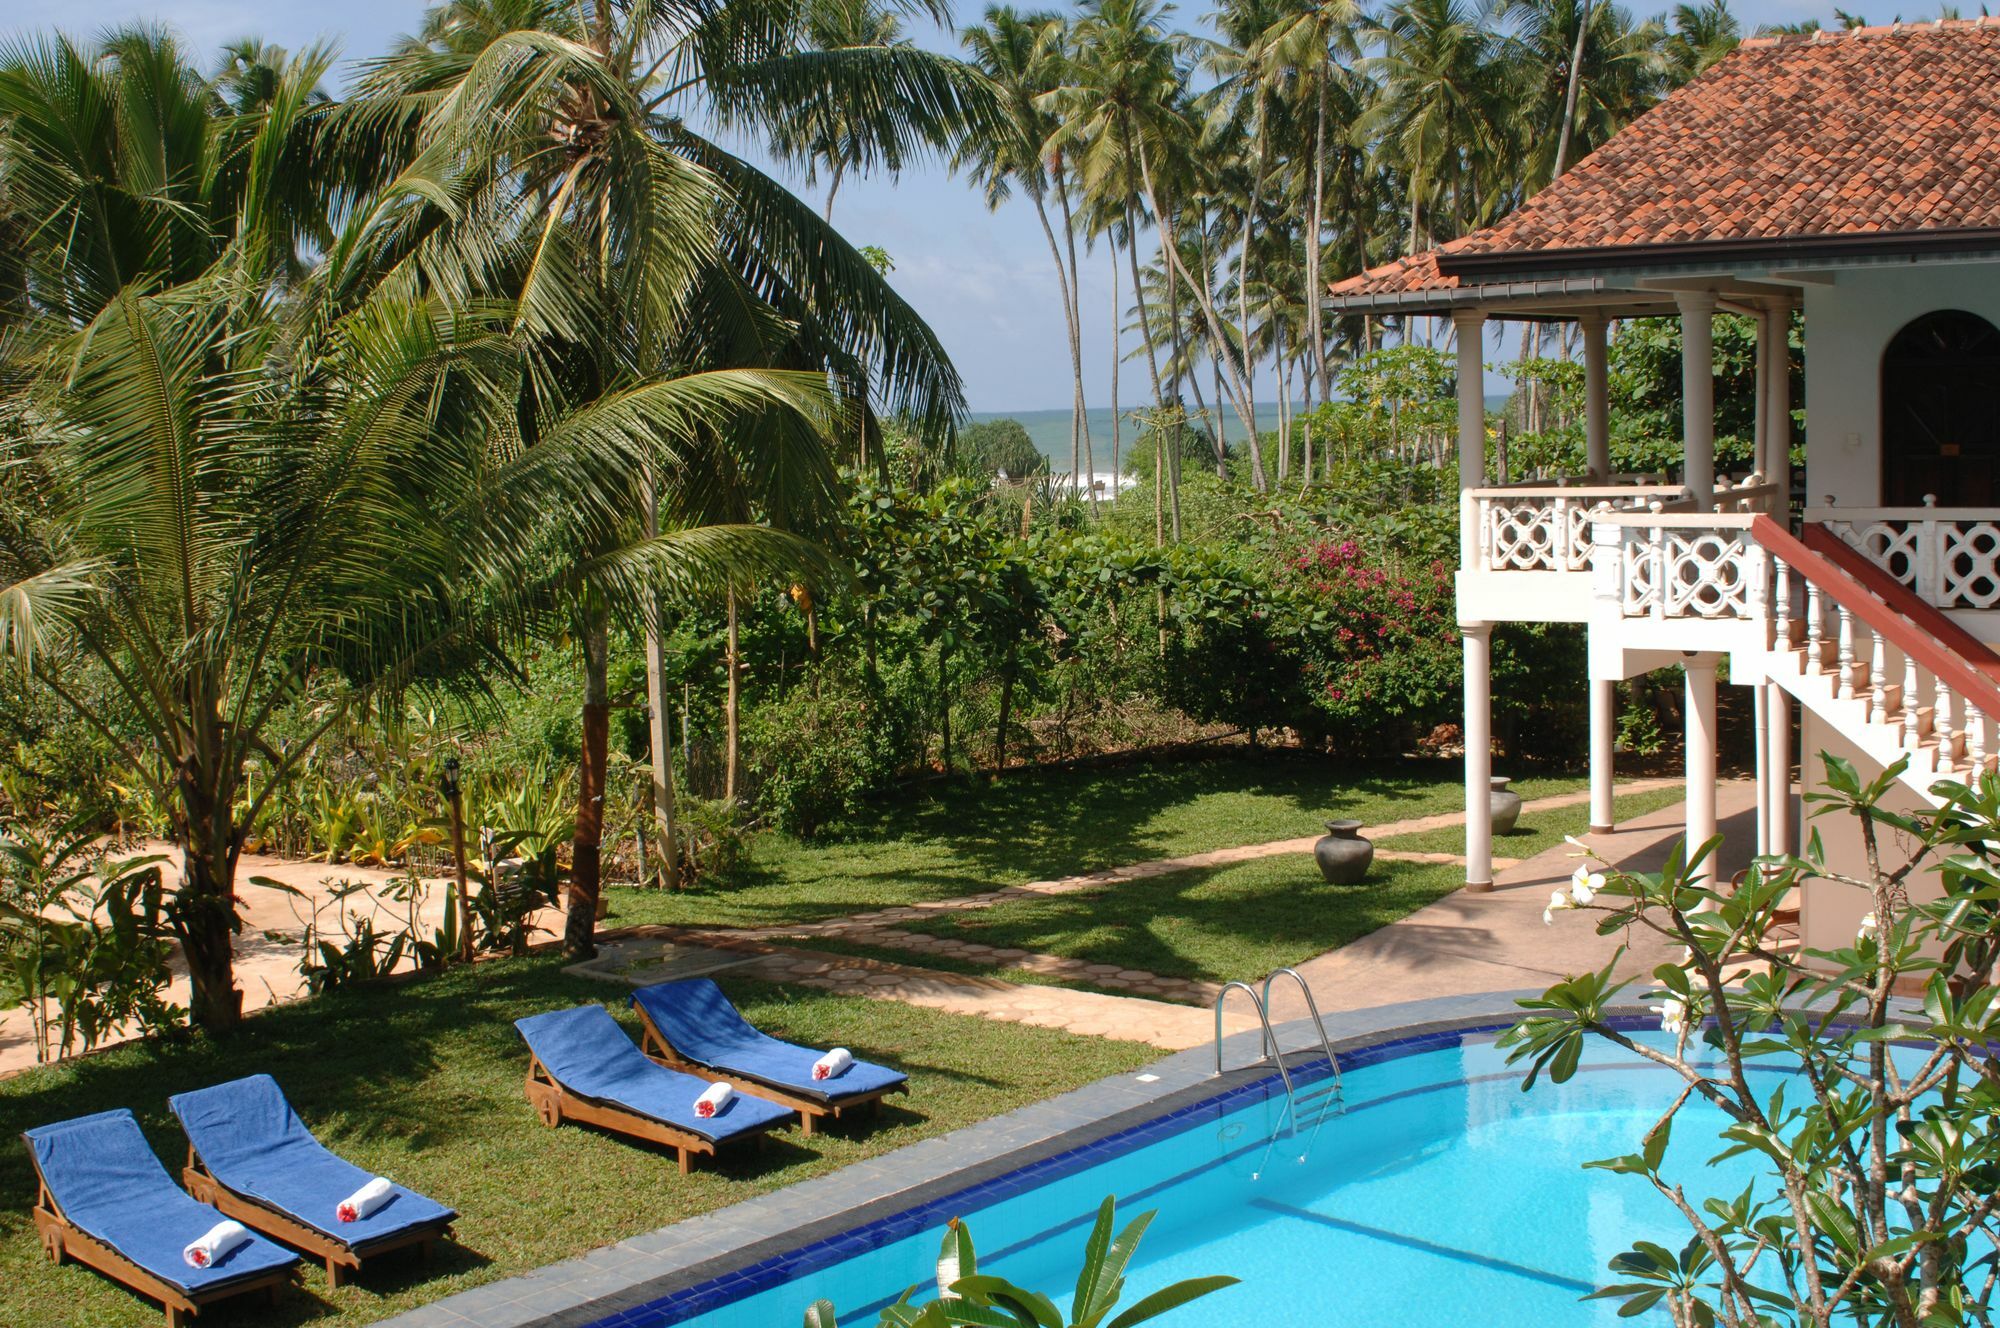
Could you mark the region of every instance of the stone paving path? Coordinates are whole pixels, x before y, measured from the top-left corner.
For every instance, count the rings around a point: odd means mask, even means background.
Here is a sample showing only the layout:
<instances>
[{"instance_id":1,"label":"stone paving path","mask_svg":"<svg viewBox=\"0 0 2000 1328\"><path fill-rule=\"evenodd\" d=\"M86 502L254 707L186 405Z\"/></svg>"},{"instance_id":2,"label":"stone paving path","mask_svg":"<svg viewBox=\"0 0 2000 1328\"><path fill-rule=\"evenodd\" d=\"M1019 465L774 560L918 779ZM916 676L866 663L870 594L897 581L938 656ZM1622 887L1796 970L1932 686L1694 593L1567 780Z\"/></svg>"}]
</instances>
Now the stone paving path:
<instances>
[{"instance_id":1,"label":"stone paving path","mask_svg":"<svg viewBox=\"0 0 2000 1328\"><path fill-rule=\"evenodd\" d=\"M1203 852L951 899L871 911L818 923L739 929L641 927L619 935L702 946L756 956L731 970L762 978L1007 1021L1141 1041L1172 1050L1200 1045L1214 1036L1212 1006L1222 984L1169 977L1120 966L903 930L897 926L941 913L975 911L1017 899L1075 893L1186 870L1311 851L1315 836ZM920 966L784 945L785 940L825 939L847 944L990 965L993 976L945 972ZM1496 859L1501 894L1522 872L1538 884L1547 869L1542 860L1562 856L1561 875L1570 870L1567 845L1528 861ZM1439 814L1371 827L1370 836L1385 838L1462 824L1463 814ZM1010 981L1003 975L1011 969L1110 990L1106 992ZM1657 838L1656 813L1638 820L1639 830L1614 834L1606 849L1621 854L1632 835ZM1458 854L1384 850L1381 858L1436 863L1462 862ZM1406 977L1429 990L1459 990L1458 985L1418 964ZM1536 799L1523 810L1551 810L1586 802L1587 792ZM1255 1027L1255 1016L1241 1006L1225 1013L1225 1032ZM1620 785L1621 795L1674 785L1674 779L1649 779ZM1327 1009L1379 1003L1356 991L1337 996ZM1405 919L1374 934L1379 937L1411 920ZM1323 964L1345 949L1307 964ZM1448 898L1479 899L1461 891Z\"/></svg>"}]
</instances>

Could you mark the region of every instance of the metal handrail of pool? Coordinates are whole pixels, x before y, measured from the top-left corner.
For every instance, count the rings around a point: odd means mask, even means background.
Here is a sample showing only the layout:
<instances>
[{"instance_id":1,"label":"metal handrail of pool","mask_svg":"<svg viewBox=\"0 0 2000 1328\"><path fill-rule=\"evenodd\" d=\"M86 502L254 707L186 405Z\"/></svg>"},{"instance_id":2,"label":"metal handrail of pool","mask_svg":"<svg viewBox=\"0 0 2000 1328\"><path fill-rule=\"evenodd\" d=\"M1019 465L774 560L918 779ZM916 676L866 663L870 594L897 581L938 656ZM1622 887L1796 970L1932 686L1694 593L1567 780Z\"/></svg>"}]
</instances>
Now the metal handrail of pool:
<instances>
[{"instance_id":1,"label":"metal handrail of pool","mask_svg":"<svg viewBox=\"0 0 2000 1328\"><path fill-rule=\"evenodd\" d=\"M1271 1025L1265 1003L1251 985L1241 980L1232 980L1224 984L1215 1001L1215 1040L1216 1076L1223 1074L1223 1057L1222 1053L1224 1004L1229 990L1240 988L1249 996L1259 1017L1264 1039L1265 1059L1274 1059L1283 1081L1288 1101L1295 1100L1296 1094L1293 1082Z\"/></svg>"},{"instance_id":2,"label":"metal handrail of pool","mask_svg":"<svg viewBox=\"0 0 2000 1328\"><path fill-rule=\"evenodd\" d=\"M1344 1093L1339 1064L1326 1031L1312 991L1306 980L1295 968L1281 967L1266 978L1262 994L1262 1005L1266 1013L1267 1028L1272 985L1280 976L1289 976L1298 984L1305 998L1307 1007L1323 1046L1333 1076L1335 1093L1337 1097ZM1277 1050L1274 1039L1273 1050Z\"/></svg>"}]
</instances>

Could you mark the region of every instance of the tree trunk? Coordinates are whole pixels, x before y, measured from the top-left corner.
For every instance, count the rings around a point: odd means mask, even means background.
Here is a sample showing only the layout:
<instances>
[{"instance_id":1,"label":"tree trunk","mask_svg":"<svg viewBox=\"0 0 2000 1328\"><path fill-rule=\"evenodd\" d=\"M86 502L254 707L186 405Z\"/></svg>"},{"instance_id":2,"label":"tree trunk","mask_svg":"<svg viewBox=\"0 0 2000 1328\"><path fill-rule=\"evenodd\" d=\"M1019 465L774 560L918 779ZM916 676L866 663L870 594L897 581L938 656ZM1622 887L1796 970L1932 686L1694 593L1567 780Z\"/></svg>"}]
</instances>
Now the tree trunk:
<instances>
[{"instance_id":1,"label":"tree trunk","mask_svg":"<svg viewBox=\"0 0 2000 1328\"><path fill-rule=\"evenodd\" d=\"M1313 144L1312 199L1305 248L1306 320L1307 362L1304 366L1323 397L1329 385L1329 368L1326 353L1322 303L1324 296L1322 277L1321 249L1325 219L1324 202L1324 173L1326 144L1327 84L1330 68L1323 65L1319 76Z\"/></svg>"},{"instance_id":2,"label":"tree trunk","mask_svg":"<svg viewBox=\"0 0 2000 1328\"><path fill-rule=\"evenodd\" d=\"M1004 771L1007 763L1007 737L1012 705L1016 668L1016 654L1010 647L1003 666L1002 683L995 748L994 764L997 771Z\"/></svg>"},{"instance_id":3,"label":"tree trunk","mask_svg":"<svg viewBox=\"0 0 2000 1328\"><path fill-rule=\"evenodd\" d=\"M952 754L951 701L949 685L949 648L940 643L938 657L937 680L937 693L941 747L941 767L948 775L952 766Z\"/></svg>"},{"instance_id":4,"label":"tree trunk","mask_svg":"<svg viewBox=\"0 0 2000 1328\"><path fill-rule=\"evenodd\" d=\"M725 798L732 800L737 796L740 771L740 686L739 607L736 591L732 587L727 596L726 690L725 709L726 741L725 766Z\"/></svg>"},{"instance_id":5,"label":"tree trunk","mask_svg":"<svg viewBox=\"0 0 2000 1328\"><path fill-rule=\"evenodd\" d=\"M601 609L590 610L583 630L584 686L578 806L572 849L572 867L563 952L573 958L589 958L595 954L594 933L601 886L601 846L608 743L609 696L608 691L609 646L607 617Z\"/></svg>"},{"instance_id":6,"label":"tree trunk","mask_svg":"<svg viewBox=\"0 0 2000 1328\"><path fill-rule=\"evenodd\" d=\"M1560 129L1556 156L1551 179L1562 176L1566 169L1577 111L1582 65L1591 10L1590 0L1581 0L1578 9L1578 28L1568 75L1563 116Z\"/></svg>"},{"instance_id":7,"label":"tree trunk","mask_svg":"<svg viewBox=\"0 0 2000 1328\"><path fill-rule=\"evenodd\" d=\"M1060 296L1072 358L1073 384L1071 440L1071 475L1073 484L1084 474L1082 453L1084 420L1080 342L1077 313L1064 260L1042 197L1038 189L1029 193L1056 266ZM1091 496L1095 502L1094 484Z\"/></svg>"},{"instance_id":8,"label":"tree trunk","mask_svg":"<svg viewBox=\"0 0 2000 1328\"><path fill-rule=\"evenodd\" d=\"M1156 410L1165 406L1165 394L1157 359L1157 345L1153 333L1148 300L1145 294L1136 257L1137 245L1136 225L1129 200L1125 208L1128 236L1128 262L1134 297Z\"/></svg>"},{"instance_id":9,"label":"tree trunk","mask_svg":"<svg viewBox=\"0 0 2000 1328\"><path fill-rule=\"evenodd\" d=\"M239 924L236 916L233 883L235 854L225 848L217 862L211 846L218 837L226 845L235 835L229 808L209 808L197 817L197 807L190 806L190 825L178 836L182 859L182 883L175 895L174 929L181 943L190 978L190 1013L194 1024L210 1034L227 1034L241 1022L243 994L234 983L232 941ZM197 838L209 839L209 844L195 844Z\"/></svg>"},{"instance_id":10,"label":"tree trunk","mask_svg":"<svg viewBox=\"0 0 2000 1328\"><path fill-rule=\"evenodd\" d=\"M664 676L665 670L662 605L657 591L649 586L643 601L651 774L651 799L660 859L659 876L662 885L672 890L681 886L676 797ZM659 534L657 493L649 477L646 482L645 532L650 539Z\"/></svg>"},{"instance_id":11,"label":"tree trunk","mask_svg":"<svg viewBox=\"0 0 2000 1328\"><path fill-rule=\"evenodd\" d=\"M1115 240L1107 240L1111 262L1111 338L1112 350L1110 372L1110 400L1112 419L1112 466L1114 477L1120 473L1121 423L1118 392L1122 345L1120 322L1122 314L1118 292L1119 275Z\"/></svg>"},{"instance_id":12,"label":"tree trunk","mask_svg":"<svg viewBox=\"0 0 2000 1328\"><path fill-rule=\"evenodd\" d=\"M1064 235L1067 247L1070 344L1074 380L1073 409L1082 437L1085 471L1095 513L1097 496L1093 442L1089 426L1084 381L1080 294L1080 273L1077 261L1073 218L1067 194L1066 180L1058 157L1053 177L1062 212ZM1115 451L1114 447L1113 497L1115 501Z\"/></svg>"}]
</instances>

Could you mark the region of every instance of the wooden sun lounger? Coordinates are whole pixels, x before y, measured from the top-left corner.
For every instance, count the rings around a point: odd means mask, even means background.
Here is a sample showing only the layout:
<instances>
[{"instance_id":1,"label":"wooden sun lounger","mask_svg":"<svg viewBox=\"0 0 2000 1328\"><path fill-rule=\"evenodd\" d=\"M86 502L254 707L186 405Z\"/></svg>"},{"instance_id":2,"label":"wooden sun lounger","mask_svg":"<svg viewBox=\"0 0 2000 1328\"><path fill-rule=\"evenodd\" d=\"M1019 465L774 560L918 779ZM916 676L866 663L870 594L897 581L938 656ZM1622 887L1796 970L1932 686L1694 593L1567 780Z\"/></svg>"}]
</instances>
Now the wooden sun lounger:
<instances>
[{"instance_id":1,"label":"wooden sun lounger","mask_svg":"<svg viewBox=\"0 0 2000 1328\"><path fill-rule=\"evenodd\" d=\"M645 1007L634 1004L643 1029L641 1047L647 1056L665 1067L730 1084L738 1090L799 1112L803 1136L811 1137L818 1119L838 1119L845 1113L863 1107L877 1109L882 1099L891 1094L909 1092L907 1080L878 1089L832 1101L795 1092L762 1080L733 1073L722 1068L690 1060L679 1053L657 1027Z\"/></svg>"},{"instance_id":2,"label":"wooden sun lounger","mask_svg":"<svg viewBox=\"0 0 2000 1328\"><path fill-rule=\"evenodd\" d=\"M561 1085L531 1052L525 1084L526 1095L544 1124L553 1128L568 1119L675 1149L680 1175L691 1174L695 1154L715 1155L717 1147L713 1141L666 1123L612 1104L581 1097ZM755 1133L755 1143L761 1147L769 1138L769 1128Z\"/></svg>"},{"instance_id":3,"label":"wooden sun lounger","mask_svg":"<svg viewBox=\"0 0 2000 1328\"><path fill-rule=\"evenodd\" d=\"M58 1265L71 1258L96 1270L115 1281L162 1303L168 1328L185 1328L203 1307L261 1290L267 1294L272 1305L278 1304L292 1273L289 1267L190 1294L136 1264L117 1251L74 1225L63 1214L36 1166L38 1195L31 1215L42 1245L51 1260Z\"/></svg>"},{"instance_id":4,"label":"wooden sun lounger","mask_svg":"<svg viewBox=\"0 0 2000 1328\"><path fill-rule=\"evenodd\" d=\"M438 1240L453 1235L453 1224L447 1223L392 1234L372 1243L349 1247L275 1207L227 1188L207 1170L195 1148L190 1144L188 1163L181 1176L190 1195L258 1232L308 1254L325 1263L330 1287L339 1287L369 1258L414 1246L420 1247L420 1257L429 1259Z\"/></svg>"}]
</instances>

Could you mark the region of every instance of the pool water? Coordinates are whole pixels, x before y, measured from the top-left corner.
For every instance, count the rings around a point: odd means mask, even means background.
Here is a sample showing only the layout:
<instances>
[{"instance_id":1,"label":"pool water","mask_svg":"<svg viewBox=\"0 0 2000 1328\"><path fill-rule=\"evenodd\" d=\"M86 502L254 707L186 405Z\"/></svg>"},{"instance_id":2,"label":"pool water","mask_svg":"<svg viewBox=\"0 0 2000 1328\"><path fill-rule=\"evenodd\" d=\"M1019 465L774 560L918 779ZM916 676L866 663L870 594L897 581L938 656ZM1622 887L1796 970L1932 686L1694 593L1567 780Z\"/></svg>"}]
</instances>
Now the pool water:
<instances>
[{"instance_id":1,"label":"pool water","mask_svg":"<svg viewBox=\"0 0 2000 1328\"><path fill-rule=\"evenodd\" d=\"M819 1296L834 1301L844 1328L870 1328L883 1305L914 1283L928 1299L943 1217L965 1218L987 1271L1068 1302L1090 1220L1105 1195L1119 1196L1120 1224L1147 1208L1159 1210L1128 1278L1125 1305L1178 1278L1222 1273L1242 1283L1166 1316L1164 1325L1396 1325L1400 1328L1567 1328L1667 1322L1664 1313L1620 1321L1617 1302L1579 1300L1608 1279L1606 1261L1643 1238L1679 1251L1689 1234L1680 1216L1641 1178L1581 1168L1583 1161L1631 1152L1676 1092L1676 1079L1610 1044L1600 1044L1569 1084L1542 1083L1525 1095L1489 1032L1345 1070L1340 1106L1331 1108L1330 1080L1302 1083L1295 1126L1281 1090L1245 1093L1110 1145L1098 1157L1003 1197L971 1196L921 1229L699 1314L664 1302L619 1324L691 1324L703 1328L791 1328ZM1678 1117L1664 1170L1685 1183L1691 1200L1739 1193L1762 1172L1758 1159L1742 1156L1710 1168L1723 1118L1696 1099Z\"/></svg>"}]
</instances>

